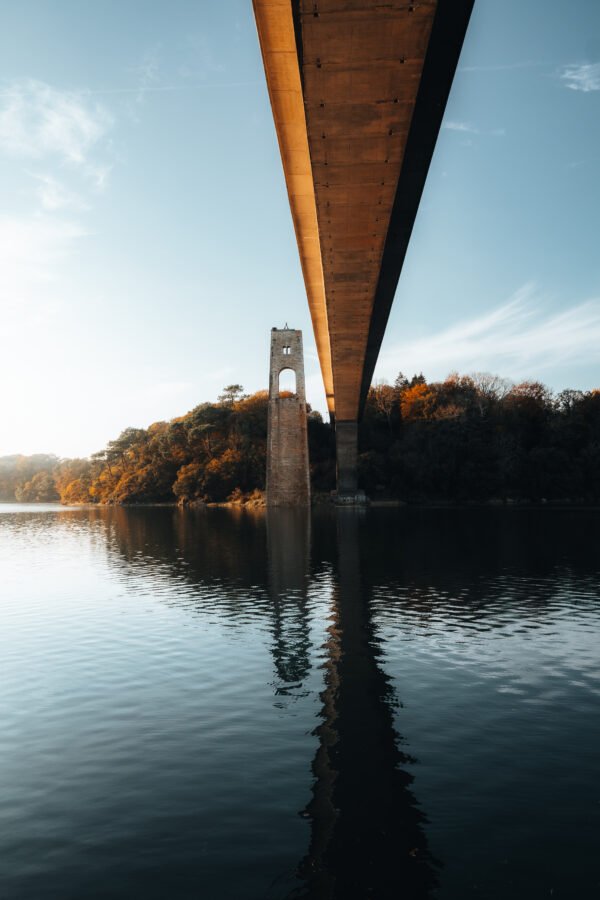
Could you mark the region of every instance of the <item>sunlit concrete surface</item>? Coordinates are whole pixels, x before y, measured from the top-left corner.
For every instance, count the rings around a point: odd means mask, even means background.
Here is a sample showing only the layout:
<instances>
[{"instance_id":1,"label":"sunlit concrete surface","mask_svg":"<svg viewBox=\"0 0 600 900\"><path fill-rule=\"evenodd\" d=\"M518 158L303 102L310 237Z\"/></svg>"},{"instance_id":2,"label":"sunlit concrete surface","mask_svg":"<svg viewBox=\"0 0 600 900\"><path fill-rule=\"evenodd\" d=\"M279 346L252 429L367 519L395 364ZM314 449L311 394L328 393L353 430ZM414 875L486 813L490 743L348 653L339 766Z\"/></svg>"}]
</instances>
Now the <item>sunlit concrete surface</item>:
<instances>
[{"instance_id":1,"label":"sunlit concrete surface","mask_svg":"<svg viewBox=\"0 0 600 900\"><path fill-rule=\"evenodd\" d=\"M256 21L329 410L338 421L354 422L360 417L376 361L474 0L428 0L384 3L367 0L254 0Z\"/></svg>"}]
</instances>

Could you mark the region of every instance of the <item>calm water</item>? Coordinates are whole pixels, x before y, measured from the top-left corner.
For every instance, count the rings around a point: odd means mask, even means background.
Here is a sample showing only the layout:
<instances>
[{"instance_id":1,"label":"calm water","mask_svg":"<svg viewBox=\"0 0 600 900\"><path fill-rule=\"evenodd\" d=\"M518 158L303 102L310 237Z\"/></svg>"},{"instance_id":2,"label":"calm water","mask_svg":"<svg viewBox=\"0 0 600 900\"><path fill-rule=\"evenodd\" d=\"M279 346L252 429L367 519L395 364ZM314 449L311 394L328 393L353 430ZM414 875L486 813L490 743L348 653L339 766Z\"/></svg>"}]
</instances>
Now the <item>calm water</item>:
<instances>
[{"instance_id":1,"label":"calm water","mask_svg":"<svg viewBox=\"0 0 600 900\"><path fill-rule=\"evenodd\" d=\"M416 510L265 514L217 510L186 512L167 508L77 510L0 505L0 898L188 898L246 900L262 898L592 898L600 894L600 513L562 510Z\"/></svg>"}]
</instances>

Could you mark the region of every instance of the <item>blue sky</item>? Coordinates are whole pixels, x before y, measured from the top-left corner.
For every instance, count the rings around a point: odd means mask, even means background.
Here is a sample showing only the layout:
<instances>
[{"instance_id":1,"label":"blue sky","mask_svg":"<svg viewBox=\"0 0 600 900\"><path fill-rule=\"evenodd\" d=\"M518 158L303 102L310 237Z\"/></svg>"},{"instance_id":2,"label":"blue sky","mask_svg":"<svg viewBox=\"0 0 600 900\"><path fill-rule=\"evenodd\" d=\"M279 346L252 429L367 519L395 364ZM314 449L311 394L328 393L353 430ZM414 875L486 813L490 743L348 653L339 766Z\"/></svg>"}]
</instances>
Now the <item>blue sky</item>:
<instances>
[{"instance_id":1,"label":"blue sky","mask_svg":"<svg viewBox=\"0 0 600 900\"><path fill-rule=\"evenodd\" d=\"M82 3L78 0L19 0L0 9L0 363L0 453L52 451L64 456L93 453L128 425L142 426L181 414L235 380L250 392L267 386L269 328L287 323L304 329L309 400L323 410L324 400L250 0ZM450 371L488 370L514 379L539 378L555 389L600 387L600 178L600 5L594 0L549 3L545 0L477 0L375 376L392 381L399 370L441 379Z\"/></svg>"}]
</instances>

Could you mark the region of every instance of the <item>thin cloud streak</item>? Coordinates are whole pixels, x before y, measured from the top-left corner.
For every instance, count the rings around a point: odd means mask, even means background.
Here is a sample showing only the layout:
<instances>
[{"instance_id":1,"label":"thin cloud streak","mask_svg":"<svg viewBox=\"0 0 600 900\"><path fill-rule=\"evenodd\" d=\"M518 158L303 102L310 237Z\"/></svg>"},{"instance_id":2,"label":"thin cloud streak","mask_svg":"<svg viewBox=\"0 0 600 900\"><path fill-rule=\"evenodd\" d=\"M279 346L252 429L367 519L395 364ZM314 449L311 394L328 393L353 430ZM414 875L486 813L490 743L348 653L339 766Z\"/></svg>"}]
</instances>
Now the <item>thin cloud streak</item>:
<instances>
[{"instance_id":1,"label":"thin cloud streak","mask_svg":"<svg viewBox=\"0 0 600 900\"><path fill-rule=\"evenodd\" d=\"M490 312L462 321L428 337L398 344L382 353L376 372L377 377L395 378L399 370L409 374L423 370L429 378L443 378L451 371L491 370L513 378L532 377L544 369L572 364L588 364L596 362L600 343L600 299L594 299L571 307L563 312L543 316L541 298L531 283L520 288L508 301Z\"/></svg>"},{"instance_id":2,"label":"thin cloud streak","mask_svg":"<svg viewBox=\"0 0 600 900\"><path fill-rule=\"evenodd\" d=\"M600 63L595 63L591 64L572 64L564 67L560 76L566 87L571 90L587 93L589 92L600 91Z\"/></svg>"},{"instance_id":3,"label":"thin cloud streak","mask_svg":"<svg viewBox=\"0 0 600 900\"><path fill-rule=\"evenodd\" d=\"M262 82L247 80L245 81L219 82L206 82L190 84L181 84L148 86L143 89L143 94L156 93L182 92L215 88L221 88L251 86L258 86ZM133 94L137 96L140 92L140 87L118 87L116 88L99 88L86 90L85 95L124 95Z\"/></svg>"},{"instance_id":4,"label":"thin cloud streak","mask_svg":"<svg viewBox=\"0 0 600 900\"><path fill-rule=\"evenodd\" d=\"M543 68L552 65L546 62L526 61L509 64L485 65L463 66L459 66L457 71L466 73L511 71L520 69Z\"/></svg>"},{"instance_id":5,"label":"thin cloud streak","mask_svg":"<svg viewBox=\"0 0 600 900\"><path fill-rule=\"evenodd\" d=\"M502 127L497 127L488 131L481 132L481 129L472 123L459 120L448 120L443 122L442 129L452 131L464 135L469 134L473 135L488 134L494 137L502 137L506 136L506 129ZM469 145L473 142L467 141L464 145Z\"/></svg>"},{"instance_id":6,"label":"thin cloud streak","mask_svg":"<svg viewBox=\"0 0 600 900\"><path fill-rule=\"evenodd\" d=\"M442 128L448 130L464 133L479 134L479 129L473 125L467 122L450 120L443 123Z\"/></svg>"}]
</instances>

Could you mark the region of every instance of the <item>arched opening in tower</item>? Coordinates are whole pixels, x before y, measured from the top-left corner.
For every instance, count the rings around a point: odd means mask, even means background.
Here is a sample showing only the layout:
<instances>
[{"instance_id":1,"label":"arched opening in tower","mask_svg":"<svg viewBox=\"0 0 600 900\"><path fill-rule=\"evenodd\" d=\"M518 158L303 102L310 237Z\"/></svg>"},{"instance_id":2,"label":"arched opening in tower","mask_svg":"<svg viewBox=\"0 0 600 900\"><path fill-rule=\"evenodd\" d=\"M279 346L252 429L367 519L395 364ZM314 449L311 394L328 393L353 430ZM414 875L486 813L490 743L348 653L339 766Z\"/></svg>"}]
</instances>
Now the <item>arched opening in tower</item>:
<instances>
[{"instance_id":1,"label":"arched opening in tower","mask_svg":"<svg viewBox=\"0 0 600 900\"><path fill-rule=\"evenodd\" d=\"M286 396L295 395L297 391L296 382L296 374L294 370L290 368L285 368L280 371L279 375L278 390L279 396Z\"/></svg>"}]
</instances>

